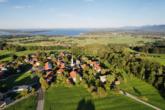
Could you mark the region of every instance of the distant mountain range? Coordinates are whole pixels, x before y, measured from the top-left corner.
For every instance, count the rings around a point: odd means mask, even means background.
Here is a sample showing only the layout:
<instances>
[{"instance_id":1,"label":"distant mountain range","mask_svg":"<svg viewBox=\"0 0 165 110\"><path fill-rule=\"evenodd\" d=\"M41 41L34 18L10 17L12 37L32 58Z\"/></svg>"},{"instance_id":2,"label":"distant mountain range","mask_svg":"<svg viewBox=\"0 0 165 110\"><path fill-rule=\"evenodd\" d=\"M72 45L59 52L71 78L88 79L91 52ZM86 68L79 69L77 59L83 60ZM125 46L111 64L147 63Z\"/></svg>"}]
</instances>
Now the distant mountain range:
<instances>
[{"instance_id":1,"label":"distant mountain range","mask_svg":"<svg viewBox=\"0 0 165 110\"><path fill-rule=\"evenodd\" d=\"M149 25L145 25L147 26L142 26L138 27L134 26L127 26L119 28L115 28L118 30L118 29L121 30L146 30L151 31L149 30L154 31L165 31L165 25L151 25L153 26Z\"/></svg>"}]
</instances>

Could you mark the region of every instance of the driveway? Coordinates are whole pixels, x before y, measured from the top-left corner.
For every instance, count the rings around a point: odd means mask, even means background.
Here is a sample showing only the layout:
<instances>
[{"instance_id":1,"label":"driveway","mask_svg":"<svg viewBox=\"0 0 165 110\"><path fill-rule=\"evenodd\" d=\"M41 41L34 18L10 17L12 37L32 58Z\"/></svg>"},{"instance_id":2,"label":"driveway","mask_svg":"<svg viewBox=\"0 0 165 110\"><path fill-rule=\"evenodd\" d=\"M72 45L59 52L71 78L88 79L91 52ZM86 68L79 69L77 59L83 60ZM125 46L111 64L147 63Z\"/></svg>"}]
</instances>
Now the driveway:
<instances>
[{"instance_id":1,"label":"driveway","mask_svg":"<svg viewBox=\"0 0 165 110\"><path fill-rule=\"evenodd\" d=\"M120 94L126 95L126 96L131 98L146 105L152 108L157 110L161 110L161 109L150 104L143 101L132 95L123 91L120 91Z\"/></svg>"}]
</instances>

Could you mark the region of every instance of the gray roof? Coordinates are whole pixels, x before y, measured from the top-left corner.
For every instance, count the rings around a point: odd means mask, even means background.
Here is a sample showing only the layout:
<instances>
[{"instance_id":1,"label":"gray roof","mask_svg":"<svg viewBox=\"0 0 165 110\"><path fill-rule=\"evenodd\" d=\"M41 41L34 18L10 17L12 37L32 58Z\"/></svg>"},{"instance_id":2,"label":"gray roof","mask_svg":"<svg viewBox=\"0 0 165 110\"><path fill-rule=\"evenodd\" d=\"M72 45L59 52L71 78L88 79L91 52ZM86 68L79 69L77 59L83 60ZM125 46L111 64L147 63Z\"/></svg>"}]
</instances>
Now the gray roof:
<instances>
[{"instance_id":1,"label":"gray roof","mask_svg":"<svg viewBox=\"0 0 165 110\"><path fill-rule=\"evenodd\" d=\"M7 102L1 101L0 102L0 106L4 104L5 103Z\"/></svg>"},{"instance_id":2,"label":"gray roof","mask_svg":"<svg viewBox=\"0 0 165 110\"><path fill-rule=\"evenodd\" d=\"M21 86L17 86L13 87L14 90L21 89L28 89L30 87L28 85L25 85Z\"/></svg>"}]
</instances>

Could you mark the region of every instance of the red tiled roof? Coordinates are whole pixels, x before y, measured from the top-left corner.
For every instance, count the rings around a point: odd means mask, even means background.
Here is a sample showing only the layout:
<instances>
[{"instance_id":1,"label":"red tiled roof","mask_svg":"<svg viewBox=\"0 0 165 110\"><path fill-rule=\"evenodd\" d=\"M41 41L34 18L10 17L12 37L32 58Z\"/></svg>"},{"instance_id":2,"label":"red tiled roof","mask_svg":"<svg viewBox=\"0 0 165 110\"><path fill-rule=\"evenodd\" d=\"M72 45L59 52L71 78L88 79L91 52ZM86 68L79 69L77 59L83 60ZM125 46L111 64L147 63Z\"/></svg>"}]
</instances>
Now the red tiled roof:
<instances>
[{"instance_id":1,"label":"red tiled roof","mask_svg":"<svg viewBox=\"0 0 165 110\"><path fill-rule=\"evenodd\" d=\"M72 78L72 79L76 77L77 73L76 71L72 71L71 73L70 71L70 74Z\"/></svg>"},{"instance_id":2,"label":"red tiled roof","mask_svg":"<svg viewBox=\"0 0 165 110\"><path fill-rule=\"evenodd\" d=\"M120 84L120 81L115 81L115 84Z\"/></svg>"},{"instance_id":3,"label":"red tiled roof","mask_svg":"<svg viewBox=\"0 0 165 110\"><path fill-rule=\"evenodd\" d=\"M24 55L25 58L29 57L27 56L29 55Z\"/></svg>"},{"instance_id":4,"label":"red tiled roof","mask_svg":"<svg viewBox=\"0 0 165 110\"><path fill-rule=\"evenodd\" d=\"M83 68L83 69L88 65L84 64L80 66Z\"/></svg>"},{"instance_id":5,"label":"red tiled roof","mask_svg":"<svg viewBox=\"0 0 165 110\"><path fill-rule=\"evenodd\" d=\"M51 65L53 64L49 62L46 62L45 65L45 70L46 70L53 69L49 67L49 63Z\"/></svg>"},{"instance_id":6,"label":"red tiled roof","mask_svg":"<svg viewBox=\"0 0 165 110\"><path fill-rule=\"evenodd\" d=\"M60 69L56 72L58 73L62 73L64 70L65 69Z\"/></svg>"},{"instance_id":7,"label":"red tiled roof","mask_svg":"<svg viewBox=\"0 0 165 110\"><path fill-rule=\"evenodd\" d=\"M0 67L4 66L4 63L2 63L1 65L0 63Z\"/></svg>"},{"instance_id":8,"label":"red tiled roof","mask_svg":"<svg viewBox=\"0 0 165 110\"><path fill-rule=\"evenodd\" d=\"M45 77L52 76L54 75L54 72L53 71L49 71L49 73L48 71Z\"/></svg>"},{"instance_id":9,"label":"red tiled roof","mask_svg":"<svg viewBox=\"0 0 165 110\"><path fill-rule=\"evenodd\" d=\"M97 65L96 67L98 71L99 70L103 68Z\"/></svg>"},{"instance_id":10,"label":"red tiled roof","mask_svg":"<svg viewBox=\"0 0 165 110\"><path fill-rule=\"evenodd\" d=\"M87 57L82 57L81 59L85 60L86 58Z\"/></svg>"}]
</instances>

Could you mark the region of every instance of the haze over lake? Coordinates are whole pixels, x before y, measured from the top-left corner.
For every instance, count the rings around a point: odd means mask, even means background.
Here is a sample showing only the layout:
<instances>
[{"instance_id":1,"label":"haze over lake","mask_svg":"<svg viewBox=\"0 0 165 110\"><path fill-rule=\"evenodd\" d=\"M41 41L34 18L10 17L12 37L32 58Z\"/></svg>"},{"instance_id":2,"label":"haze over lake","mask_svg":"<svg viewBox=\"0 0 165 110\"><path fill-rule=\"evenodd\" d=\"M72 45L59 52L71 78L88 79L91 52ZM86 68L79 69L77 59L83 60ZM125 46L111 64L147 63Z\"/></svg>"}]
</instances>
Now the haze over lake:
<instances>
[{"instance_id":1,"label":"haze over lake","mask_svg":"<svg viewBox=\"0 0 165 110\"><path fill-rule=\"evenodd\" d=\"M26 35L24 34L29 35L60 35L73 36L77 36L81 34L82 33L91 32L89 30L85 30L75 29L19 29L17 30L25 32L28 31L26 32L31 31L51 31L49 32L44 32L30 33L12 33L4 32L0 32L0 35Z\"/></svg>"}]
</instances>

